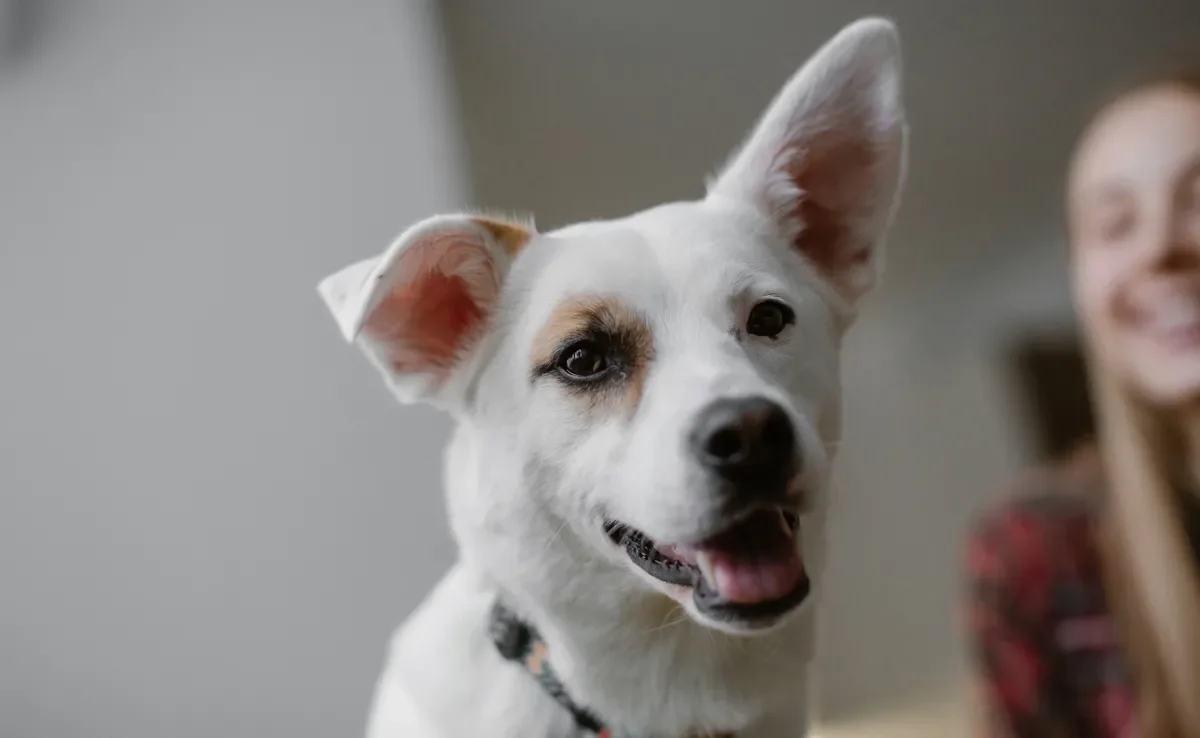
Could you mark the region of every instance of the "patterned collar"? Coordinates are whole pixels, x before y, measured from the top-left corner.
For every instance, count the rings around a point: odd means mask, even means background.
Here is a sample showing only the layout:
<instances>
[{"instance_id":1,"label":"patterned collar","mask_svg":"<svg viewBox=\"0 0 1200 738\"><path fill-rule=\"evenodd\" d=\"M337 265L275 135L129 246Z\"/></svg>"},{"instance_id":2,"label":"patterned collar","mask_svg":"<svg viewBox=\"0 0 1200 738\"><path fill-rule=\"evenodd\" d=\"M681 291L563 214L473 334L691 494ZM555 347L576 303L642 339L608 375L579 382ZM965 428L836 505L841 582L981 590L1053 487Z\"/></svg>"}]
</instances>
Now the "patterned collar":
<instances>
[{"instance_id":1,"label":"patterned collar","mask_svg":"<svg viewBox=\"0 0 1200 738\"><path fill-rule=\"evenodd\" d=\"M546 643L532 625L524 621L511 610L497 600L493 605L490 615L489 631L497 650L505 659L521 663L548 695L570 714L578 728L599 738L616 738L590 711L574 702L548 662Z\"/></svg>"},{"instance_id":2,"label":"patterned collar","mask_svg":"<svg viewBox=\"0 0 1200 738\"><path fill-rule=\"evenodd\" d=\"M570 696L548 661L546 644L535 628L497 600L493 605L490 615L489 632L498 651L504 659L520 663L550 697L569 713L579 729L598 738L628 738L614 733L590 711L575 702ZM691 738L735 738L730 733L715 734L694 734Z\"/></svg>"}]
</instances>

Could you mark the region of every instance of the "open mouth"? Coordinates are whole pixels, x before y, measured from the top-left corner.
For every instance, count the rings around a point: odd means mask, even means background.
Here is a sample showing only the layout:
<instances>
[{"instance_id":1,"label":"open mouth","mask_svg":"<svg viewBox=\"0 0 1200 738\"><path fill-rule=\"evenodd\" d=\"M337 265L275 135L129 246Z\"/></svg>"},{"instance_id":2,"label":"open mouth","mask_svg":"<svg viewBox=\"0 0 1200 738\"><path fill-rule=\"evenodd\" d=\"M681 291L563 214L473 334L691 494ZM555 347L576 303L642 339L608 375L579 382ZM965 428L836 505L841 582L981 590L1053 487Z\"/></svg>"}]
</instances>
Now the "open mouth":
<instances>
[{"instance_id":1,"label":"open mouth","mask_svg":"<svg viewBox=\"0 0 1200 738\"><path fill-rule=\"evenodd\" d=\"M752 511L718 534L699 543L690 545L657 543L640 531L618 521L607 521L603 527L609 538L624 550L632 561L648 574L667 584L693 588L693 601L700 612L719 620L753 621L774 618L793 609L803 602L812 587L796 541L800 520L796 513L781 507L771 507Z\"/></svg>"}]
</instances>

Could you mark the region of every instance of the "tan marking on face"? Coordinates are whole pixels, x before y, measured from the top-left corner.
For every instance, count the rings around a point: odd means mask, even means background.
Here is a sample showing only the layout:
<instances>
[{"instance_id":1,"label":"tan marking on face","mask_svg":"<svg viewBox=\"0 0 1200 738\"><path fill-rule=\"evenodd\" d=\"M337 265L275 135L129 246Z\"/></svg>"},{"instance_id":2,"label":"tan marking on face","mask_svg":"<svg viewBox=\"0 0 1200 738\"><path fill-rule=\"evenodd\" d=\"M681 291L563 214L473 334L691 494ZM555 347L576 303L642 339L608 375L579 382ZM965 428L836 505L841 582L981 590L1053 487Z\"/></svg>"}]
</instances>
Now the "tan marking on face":
<instances>
[{"instance_id":1,"label":"tan marking on face","mask_svg":"<svg viewBox=\"0 0 1200 738\"><path fill-rule=\"evenodd\" d=\"M517 256L534 236L534 231L524 226L492 218L477 217L472 219L489 231L489 232L511 257Z\"/></svg>"},{"instance_id":2,"label":"tan marking on face","mask_svg":"<svg viewBox=\"0 0 1200 738\"><path fill-rule=\"evenodd\" d=\"M603 339L608 360L616 364L617 374L592 385L584 384L569 386L569 391L585 401L591 409L634 414L641 401L648 369L654 353L653 333L645 318L636 310L619 299L609 297L587 296L568 299L558 305L547 320L533 342L531 365L535 368L552 365L559 351L575 340Z\"/></svg>"},{"instance_id":3,"label":"tan marking on face","mask_svg":"<svg viewBox=\"0 0 1200 738\"><path fill-rule=\"evenodd\" d=\"M546 365L553 361L561 343L571 336L583 333L591 321L592 317L598 306L598 301L587 299L572 299L560 303L553 311L537 335L533 344L532 363L534 367Z\"/></svg>"}]
</instances>

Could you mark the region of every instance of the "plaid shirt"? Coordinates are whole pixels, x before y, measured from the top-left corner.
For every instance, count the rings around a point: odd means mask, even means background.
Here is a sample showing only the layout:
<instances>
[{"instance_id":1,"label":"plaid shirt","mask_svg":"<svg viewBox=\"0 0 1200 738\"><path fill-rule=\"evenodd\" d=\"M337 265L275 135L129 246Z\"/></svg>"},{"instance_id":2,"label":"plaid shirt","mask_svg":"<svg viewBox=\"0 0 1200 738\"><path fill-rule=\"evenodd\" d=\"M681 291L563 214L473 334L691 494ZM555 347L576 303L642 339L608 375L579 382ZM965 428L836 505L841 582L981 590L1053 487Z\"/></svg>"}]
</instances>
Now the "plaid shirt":
<instances>
[{"instance_id":1,"label":"plaid shirt","mask_svg":"<svg viewBox=\"0 0 1200 738\"><path fill-rule=\"evenodd\" d=\"M1034 488L994 509L973 529L968 540L967 569L968 578L967 629L977 668L981 674L986 721L984 735L990 738L1033 738L1066 735L1075 738L1128 738L1137 735L1133 684L1106 599L1096 542L1096 494L1078 493L1079 480L1068 473L1050 473L1035 478Z\"/></svg>"}]
</instances>

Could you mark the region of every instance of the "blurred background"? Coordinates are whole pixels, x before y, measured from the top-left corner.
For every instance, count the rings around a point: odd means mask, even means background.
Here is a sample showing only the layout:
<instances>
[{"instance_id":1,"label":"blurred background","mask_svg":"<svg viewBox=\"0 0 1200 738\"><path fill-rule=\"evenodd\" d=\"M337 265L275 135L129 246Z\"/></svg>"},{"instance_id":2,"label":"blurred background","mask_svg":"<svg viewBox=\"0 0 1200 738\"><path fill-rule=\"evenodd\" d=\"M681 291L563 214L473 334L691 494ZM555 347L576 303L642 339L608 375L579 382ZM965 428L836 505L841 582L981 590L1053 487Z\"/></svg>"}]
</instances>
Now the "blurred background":
<instances>
[{"instance_id":1,"label":"blurred background","mask_svg":"<svg viewBox=\"0 0 1200 738\"><path fill-rule=\"evenodd\" d=\"M0 735L9 738L360 735L388 635L454 559L442 508L439 457L450 424L430 409L398 409L361 356L343 344L313 288L326 273L381 250L404 225L431 213L476 205L536 213L542 229L701 194L703 178L723 161L788 75L843 24L867 12L893 16L903 32L912 138L910 180L890 249L888 277L850 339L845 375L847 414L819 674L825 735L966 736L971 707L956 610L963 525L1021 467L1086 431L1059 221L1059 187L1068 147L1090 104L1120 77L1199 43L1200 11L1194 0L826 0L681 1L425 0L0 0L0 680Z\"/></svg>"}]
</instances>

